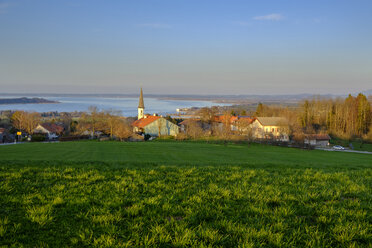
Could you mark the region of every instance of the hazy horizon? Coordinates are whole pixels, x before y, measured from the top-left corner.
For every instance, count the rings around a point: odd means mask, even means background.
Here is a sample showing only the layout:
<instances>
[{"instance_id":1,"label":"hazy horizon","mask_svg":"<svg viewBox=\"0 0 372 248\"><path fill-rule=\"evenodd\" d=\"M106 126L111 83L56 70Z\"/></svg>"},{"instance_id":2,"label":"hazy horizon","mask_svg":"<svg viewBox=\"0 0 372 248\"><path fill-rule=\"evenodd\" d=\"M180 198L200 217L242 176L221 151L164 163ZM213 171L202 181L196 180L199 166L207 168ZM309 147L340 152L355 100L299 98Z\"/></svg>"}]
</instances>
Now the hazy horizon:
<instances>
[{"instance_id":1,"label":"hazy horizon","mask_svg":"<svg viewBox=\"0 0 372 248\"><path fill-rule=\"evenodd\" d=\"M372 2L367 0L355 1L277 1L273 0L265 1L174 1L170 0L156 1L73 1L53 2L44 0L36 1L20 0L0 1L0 93L34 93L137 94L142 85L146 94L263 95L313 94L331 94L342 95L370 90L372 86L372 14Z\"/></svg>"}]
</instances>

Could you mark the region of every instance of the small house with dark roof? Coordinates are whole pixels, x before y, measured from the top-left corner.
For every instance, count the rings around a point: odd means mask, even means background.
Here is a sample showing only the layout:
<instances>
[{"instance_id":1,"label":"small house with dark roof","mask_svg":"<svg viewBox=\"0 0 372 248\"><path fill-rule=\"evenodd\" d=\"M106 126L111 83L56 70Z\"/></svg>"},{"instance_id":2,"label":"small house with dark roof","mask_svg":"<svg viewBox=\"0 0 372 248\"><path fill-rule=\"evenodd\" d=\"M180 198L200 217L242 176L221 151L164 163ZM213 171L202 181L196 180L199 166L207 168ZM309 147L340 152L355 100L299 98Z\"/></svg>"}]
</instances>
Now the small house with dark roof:
<instances>
[{"instance_id":1,"label":"small house with dark roof","mask_svg":"<svg viewBox=\"0 0 372 248\"><path fill-rule=\"evenodd\" d=\"M63 133L64 129L64 127L60 125L58 125L54 123L41 123L43 124L39 124L34 130L34 133L43 134L45 134L48 138L49 139L54 139L56 138Z\"/></svg>"},{"instance_id":2,"label":"small house with dark roof","mask_svg":"<svg viewBox=\"0 0 372 248\"><path fill-rule=\"evenodd\" d=\"M305 134L305 136L304 143L312 146L321 147L325 147L329 146L329 142L331 138L330 137L328 134Z\"/></svg>"},{"instance_id":3,"label":"small house with dark roof","mask_svg":"<svg viewBox=\"0 0 372 248\"><path fill-rule=\"evenodd\" d=\"M256 117L252 124L252 133L254 138L259 139L266 139L285 142L289 141L289 137L288 132L289 131L287 119L282 117Z\"/></svg>"},{"instance_id":4,"label":"small house with dark roof","mask_svg":"<svg viewBox=\"0 0 372 248\"><path fill-rule=\"evenodd\" d=\"M10 135L11 136L9 132L6 128L0 128L0 143L4 143L10 140L11 139Z\"/></svg>"}]
</instances>

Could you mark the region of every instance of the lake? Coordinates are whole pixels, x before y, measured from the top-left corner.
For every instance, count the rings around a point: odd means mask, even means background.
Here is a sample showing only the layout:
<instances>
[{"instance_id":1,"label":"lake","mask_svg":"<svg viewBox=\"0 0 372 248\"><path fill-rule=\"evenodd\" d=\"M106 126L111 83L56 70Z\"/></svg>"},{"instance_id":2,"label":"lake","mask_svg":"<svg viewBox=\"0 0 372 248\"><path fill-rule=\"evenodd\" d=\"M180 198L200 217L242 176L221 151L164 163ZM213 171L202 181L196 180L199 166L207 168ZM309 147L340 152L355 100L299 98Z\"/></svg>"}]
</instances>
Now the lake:
<instances>
[{"instance_id":1,"label":"lake","mask_svg":"<svg viewBox=\"0 0 372 248\"><path fill-rule=\"evenodd\" d=\"M61 97L43 97L41 98L61 102L59 103L35 104L12 104L0 105L0 110L18 110L42 112L49 112L53 111L64 112L87 111L90 106L97 106L99 110L112 110L121 111L122 116L137 116L138 98L124 97L69 97L65 96ZM166 100L155 98L148 98L144 97L145 105L145 113L151 114L156 113L164 115L166 114L175 113L177 108L203 107L220 106L224 106L229 104L217 103L209 101L187 100ZM2 98L18 98L23 96L7 96Z\"/></svg>"}]
</instances>

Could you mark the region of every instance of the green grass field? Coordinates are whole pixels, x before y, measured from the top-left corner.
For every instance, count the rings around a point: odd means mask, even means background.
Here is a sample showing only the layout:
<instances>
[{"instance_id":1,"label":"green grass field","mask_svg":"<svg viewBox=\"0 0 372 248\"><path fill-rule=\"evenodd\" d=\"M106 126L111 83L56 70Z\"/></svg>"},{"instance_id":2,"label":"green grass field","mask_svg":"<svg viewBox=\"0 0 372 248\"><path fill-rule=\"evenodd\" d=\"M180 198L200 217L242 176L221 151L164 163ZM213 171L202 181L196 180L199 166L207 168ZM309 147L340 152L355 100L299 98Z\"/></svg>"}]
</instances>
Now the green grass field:
<instances>
[{"instance_id":1,"label":"green grass field","mask_svg":"<svg viewBox=\"0 0 372 248\"><path fill-rule=\"evenodd\" d=\"M0 245L12 247L191 247L372 247L372 155L295 149L257 145L212 144L193 142L156 142L134 143L108 142L68 142L64 143L32 143L0 147Z\"/></svg>"}]
</instances>

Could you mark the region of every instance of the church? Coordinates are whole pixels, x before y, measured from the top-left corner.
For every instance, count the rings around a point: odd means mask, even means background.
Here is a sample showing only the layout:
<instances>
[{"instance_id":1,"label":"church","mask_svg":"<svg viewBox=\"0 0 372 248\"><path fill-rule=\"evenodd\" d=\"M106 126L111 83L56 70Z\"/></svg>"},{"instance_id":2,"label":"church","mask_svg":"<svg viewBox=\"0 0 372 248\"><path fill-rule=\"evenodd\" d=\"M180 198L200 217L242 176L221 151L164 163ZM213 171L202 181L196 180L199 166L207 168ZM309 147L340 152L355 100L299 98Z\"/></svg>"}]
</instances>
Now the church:
<instances>
[{"instance_id":1,"label":"church","mask_svg":"<svg viewBox=\"0 0 372 248\"><path fill-rule=\"evenodd\" d=\"M142 133L156 137L161 136L165 136L169 135L174 136L179 133L179 127L175 124L171 122L160 116L154 115L149 115L144 113L145 108L142 89L141 87L138 109L138 119L132 123L134 133Z\"/></svg>"}]
</instances>

